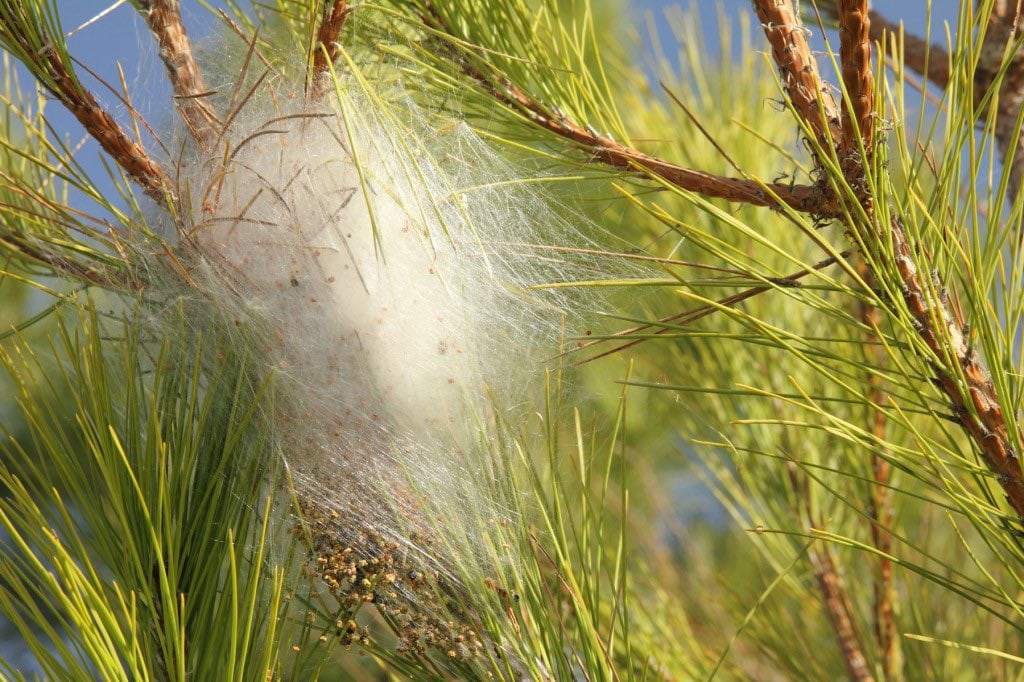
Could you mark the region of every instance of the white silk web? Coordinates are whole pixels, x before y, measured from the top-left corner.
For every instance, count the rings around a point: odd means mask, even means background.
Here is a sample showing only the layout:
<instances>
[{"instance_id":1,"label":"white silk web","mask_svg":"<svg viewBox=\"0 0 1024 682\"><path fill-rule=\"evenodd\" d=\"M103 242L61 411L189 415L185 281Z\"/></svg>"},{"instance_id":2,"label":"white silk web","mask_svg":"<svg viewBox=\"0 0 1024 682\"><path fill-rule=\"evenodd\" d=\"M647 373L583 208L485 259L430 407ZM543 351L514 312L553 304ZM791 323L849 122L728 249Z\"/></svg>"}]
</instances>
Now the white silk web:
<instances>
[{"instance_id":1,"label":"white silk web","mask_svg":"<svg viewBox=\"0 0 1024 682\"><path fill-rule=\"evenodd\" d=\"M224 153L213 158L199 153L181 168L179 183L191 209L178 226L178 252L192 290L212 311L209 320L240 330L275 378L277 400L270 418L307 516L314 521L313 547L322 576L341 605L369 599L385 610L410 601L418 608L472 573L482 578L502 572L493 551L485 552L487 525L510 514L509 487L499 480L502 424L518 425L541 398L547 361L559 354L567 325L583 324L562 290L535 287L579 278L597 266L566 251L547 251L543 245L587 246L585 238L462 122L436 127L397 89L390 101L353 83L344 83L315 104L280 96L267 86L256 92L224 135ZM410 647L424 635L419 630L408 637Z\"/></svg>"}]
</instances>

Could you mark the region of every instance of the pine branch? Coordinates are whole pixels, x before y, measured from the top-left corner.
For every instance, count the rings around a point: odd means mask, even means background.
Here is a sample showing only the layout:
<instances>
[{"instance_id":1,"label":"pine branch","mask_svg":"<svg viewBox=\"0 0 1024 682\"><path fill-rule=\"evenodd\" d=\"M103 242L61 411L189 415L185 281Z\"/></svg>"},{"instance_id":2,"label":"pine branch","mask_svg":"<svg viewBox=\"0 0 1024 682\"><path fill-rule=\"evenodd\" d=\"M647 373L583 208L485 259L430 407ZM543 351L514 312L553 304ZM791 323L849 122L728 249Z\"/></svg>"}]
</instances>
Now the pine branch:
<instances>
[{"instance_id":1,"label":"pine branch","mask_svg":"<svg viewBox=\"0 0 1024 682\"><path fill-rule=\"evenodd\" d=\"M874 579L874 632L879 645L885 678L889 680L896 672L895 625L893 613L892 563L889 557L892 540L889 531L894 520L893 497L890 487L891 467L887 458L891 453L871 452L870 464L873 483L870 487L868 499L868 514L871 520L870 531L872 544L878 551L880 559ZM889 401L882 378L875 370L865 375L866 395L872 407L869 413L871 433L877 443L887 443L887 421L883 408ZM884 367L887 363L886 354L875 331L866 333L865 363L872 368ZM869 330L878 330L882 323L881 309L860 300L857 305L860 319ZM856 265L860 277L871 286L875 280L862 256L858 254Z\"/></svg>"},{"instance_id":2,"label":"pine branch","mask_svg":"<svg viewBox=\"0 0 1024 682\"><path fill-rule=\"evenodd\" d=\"M882 238L868 222L865 233L858 238L868 248L875 263L886 263L885 241L892 241L894 261L901 278L904 303L914 320L917 332L937 359L951 358L956 364L954 369L941 362L933 362L936 384L947 397L962 426L980 450L987 467L994 473L1019 521L1024 525L1024 473L1014 447L1010 441L1001 406L989 373L957 322L949 304L948 287L939 282L937 298L928 294L918 276L914 257L904 227L895 219L890 222L888 240ZM790 50L788 37L799 33L799 26L786 1L776 4L768 0L757 0L756 6L771 40L773 32L778 47L772 46L780 70L792 83L794 66L798 64L805 79L818 73L811 54L796 48ZM818 86L793 87L796 96L805 100ZM812 126L824 126L825 120L807 118ZM853 72L855 67L851 65L851 75L855 85L864 82ZM809 109L808 104L793 102L798 111ZM961 388L960 375L966 380L966 392ZM784 30L771 20L788 23ZM849 184L856 188L856 178L849 178ZM858 23L850 19L847 25ZM857 31L862 35L863 25Z\"/></svg>"},{"instance_id":3,"label":"pine branch","mask_svg":"<svg viewBox=\"0 0 1024 682\"><path fill-rule=\"evenodd\" d=\"M850 680L857 682L873 682L874 678L871 674L857 637L850 614L851 610L849 596L830 548L826 546L813 553L812 560L816 579L823 597L824 606L842 653Z\"/></svg>"},{"instance_id":4,"label":"pine branch","mask_svg":"<svg viewBox=\"0 0 1024 682\"><path fill-rule=\"evenodd\" d=\"M831 149L841 137L840 126L840 112L831 94L820 78L817 65L806 39L805 30L790 0L754 0L754 7L772 49L773 58L779 70L786 91L799 116L806 121L815 135L819 147L824 150Z\"/></svg>"},{"instance_id":5,"label":"pine branch","mask_svg":"<svg viewBox=\"0 0 1024 682\"><path fill-rule=\"evenodd\" d=\"M871 217L873 199L868 191L866 173L873 149L873 123L874 89L871 54L870 21L867 0L838 0L838 15L840 42L840 59L844 91L842 114L842 136L838 150L841 167L865 214ZM874 632L880 650L884 675L888 679L896 673L895 646L895 626L893 614L892 564L888 557L891 547L891 537L888 531L893 519L892 495L889 489L891 469L885 453L871 452L871 474L874 482L869 491L868 507L871 539L881 558L874 577ZM883 408L888 400L881 376L875 372L868 372L865 378L867 398L872 406L870 429L878 443L886 443L887 423ZM866 361L870 367L884 367L887 363L886 354L873 330L867 333ZM861 299L857 304L859 316L867 329L878 330L882 323L881 310ZM875 288L875 278L862 255L858 253L856 265L859 275L870 288Z\"/></svg>"},{"instance_id":6,"label":"pine branch","mask_svg":"<svg viewBox=\"0 0 1024 682\"><path fill-rule=\"evenodd\" d=\"M888 261L896 266L901 279L903 304L912 316L918 334L937 359L953 358L956 369L934 361L935 383L946 396L965 431L982 453L987 466L995 475L1018 519L1024 524L1024 476L1013 445L1009 441L1005 420L990 376L976 351L968 343L949 305L948 287L940 283L935 301L918 278L915 261L905 229L894 219L888 227L888 236L879 233L859 235L860 242L867 247L877 268ZM445 53L481 88L503 104L525 115L534 124L588 149L592 160L623 170L643 170L681 188L708 196L764 206L778 206L757 183L686 169L619 144L588 129L569 118L552 112L501 74L489 75L469 61L468 56L449 44ZM819 78L816 63L803 37L803 32L788 0L759 0L756 5L779 60L797 108L823 141L841 140L840 116ZM824 188L809 186L767 185L785 205L820 218L843 216L844 212L837 197L824 194ZM427 4L427 12L418 12L421 19L431 30L458 40L457 36ZM893 245L892 262L884 249L886 241ZM962 391L959 378L962 374L967 384ZM821 104L813 95L820 92Z\"/></svg>"},{"instance_id":7,"label":"pine branch","mask_svg":"<svg viewBox=\"0 0 1024 682\"><path fill-rule=\"evenodd\" d=\"M987 466L996 476L1019 520L1024 524L1024 475L1014 447L1010 441L1004 417L991 377L963 332L949 304L949 292L942 286L931 310L926 302L931 299L919 280L905 231L898 221L893 220L890 227L895 259L902 280L904 297L919 333L938 359L951 353L966 382L966 394L960 386L959 372L933 363L936 373L936 383L948 397L960 423L979 449ZM986 35L978 70L975 74L975 97L978 101L988 90L995 71L1002 67L1011 25L1013 38L1021 28L1019 17L1005 10L1002 14L995 10L989 27L998 29ZM1008 69L1000 96L996 135L1005 156L1009 142L1016 134L1015 120L1024 96L1024 70L1018 70L1024 61L1017 59ZM864 14L867 7L841 0L837 5L826 4L824 8L839 17L842 46L857 36L862 43L866 35L873 39L892 27L875 13ZM942 86L948 82L948 58L942 50L928 46L921 39L907 40L908 65ZM862 80L858 73L870 74L869 51L866 68L857 64L866 52L851 44L843 54L843 78L851 95ZM1015 155L1011 172L1012 195L1019 191L1024 171L1024 152ZM891 616L891 610L883 606L878 611L880 634ZM877 461L872 466L877 475L888 477L888 465ZM893 641L891 632L881 637L884 652ZM882 580L892 568L882 564ZM875 510L881 514L882 499L875 501ZM1001 41L1002 49L994 50L988 46ZM858 101L869 102L857 96L852 103L856 111ZM873 537L878 532L881 541L881 529L873 526ZM857 115L860 122L868 119Z\"/></svg>"},{"instance_id":8,"label":"pine branch","mask_svg":"<svg viewBox=\"0 0 1024 682\"><path fill-rule=\"evenodd\" d=\"M201 71L193 53L190 41L183 25L178 0L135 0L136 7L157 39L160 57L165 66L179 110L192 137L207 148L222 125L205 97L213 93L208 91Z\"/></svg>"},{"instance_id":9,"label":"pine branch","mask_svg":"<svg viewBox=\"0 0 1024 682\"><path fill-rule=\"evenodd\" d=\"M680 166L622 144L565 115L552 110L503 75L484 72L453 44L444 47L447 57L455 63L482 89L497 101L523 115L532 123L560 137L583 147L590 155L588 160L622 170L653 175L677 187L706 196L758 206L776 207L784 205L801 212L820 213L836 212L837 207L823 201L820 190L814 186L779 183L761 183L751 179L720 176ZM421 20L430 28L452 38L458 37L436 13L420 13Z\"/></svg>"},{"instance_id":10,"label":"pine branch","mask_svg":"<svg viewBox=\"0 0 1024 682\"><path fill-rule=\"evenodd\" d=\"M1024 136L1020 135L1017 120L1024 103L1024 57L1020 50L1024 24L1021 4L1018 0L1014 2L999 2L995 4L987 25L974 77L974 96L976 105L980 105L1000 76L995 124L995 134L1002 160L1010 166L1010 185L1009 194L1011 201L1015 200L1024 185ZM1007 54L1012 55L1006 65ZM984 121L983 115L978 124Z\"/></svg>"},{"instance_id":11,"label":"pine branch","mask_svg":"<svg viewBox=\"0 0 1024 682\"><path fill-rule=\"evenodd\" d=\"M170 193L171 181L163 169L151 158L143 147L129 137L108 112L99 105L92 93L75 83L69 72L51 52L48 56L53 73L55 84L51 91L82 125L86 130L128 175L141 186L146 193L156 201L162 203L166 194Z\"/></svg>"},{"instance_id":12,"label":"pine branch","mask_svg":"<svg viewBox=\"0 0 1024 682\"><path fill-rule=\"evenodd\" d=\"M130 138L107 111L100 106L94 96L76 78L53 7L47 4L33 4L30 8L21 0L1 0L0 5L0 44L27 67L45 89L61 102L120 167L156 201L163 202L166 194L172 193L172 183L166 173L148 154L142 146Z\"/></svg>"},{"instance_id":13,"label":"pine branch","mask_svg":"<svg viewBox=\"0 0 1024 682\"><path fill-rule=\"evenodd\" d=\"M870 21L868 17L867 0L839 0L840 54L843 81L848 104L842 108L842 134L839 149L841 161L847 164L860 155L859 146L863 146L870 155L873 139L873 128L872 121L874 98L874 90L871 57L871 42L869 37Z\"/></svg>"},{"instance_id":14,"label":"pine branch","mask_svg":"<svg viewBox=\"0 0 1024 682\"><path fill-rule=\"evenodd\" d=\"M313 58L311 71L307 79L307 89L311 88L310 95L315 99L321 98L326 91L331 66L337 58L340 51L338 40L345 23L353 8L349 6L348 0L333 0L324 13L317 34L316 40L312 47Z\"/></svg>"},{"instance_id":15,"label":"pine branch","mask_svg":"<svg viewBox=\"0 0 1024 682\"><path fill-rule=\"evenodd\" d=\"M871 488L868 512L873 522L870 529L872 545L878 550L880 557L873 588L874 633L879 645L884 675L887 680L897 674L896 638L893 602L895 595L892 584L892 561L888 558L892 548L892 538L889 530L894 520L893 495L888 487L891 476L891 466L885 458L875 453L871 457L872 477L875 483ZM875 410L874 437L883 443L886 435L886 423L884 415L880 410ZM873 402L885 394L879 389L871 398Z\"/></svg>"}]
</instances>

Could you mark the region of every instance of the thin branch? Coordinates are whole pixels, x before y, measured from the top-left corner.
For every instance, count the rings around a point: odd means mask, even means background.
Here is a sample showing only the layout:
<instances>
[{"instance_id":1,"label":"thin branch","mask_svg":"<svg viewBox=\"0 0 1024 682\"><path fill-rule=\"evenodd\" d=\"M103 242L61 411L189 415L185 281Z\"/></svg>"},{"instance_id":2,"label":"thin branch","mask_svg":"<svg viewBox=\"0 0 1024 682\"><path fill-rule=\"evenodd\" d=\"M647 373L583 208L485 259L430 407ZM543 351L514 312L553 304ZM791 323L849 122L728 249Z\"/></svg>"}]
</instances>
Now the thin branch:
<instances>
[{"instance_id":1,"label":"thin branch","mask_svg":"<svg viewBox=\"0 0 1024 682\"><path fill-rule=\"evenodd\" d=\"M838 0L841 69L845 97L842 112L842 136L838 150L841 167L848 183L853 188L867 216L873 215L873 200L868 190L866 172L872 154L874 89L871 55L870 21L867 0ZM890 680L896 673L895 624L893 614L892 564L890 559L891 537L888 531L893 520L893 502L890 487L891 467L884 453L872 452L870 464L872 481L868 498L868 512L871 519L870 532L872 543L881 557L873 579L873 629L879 648L884 677ZM878 443L886 443L887 421L882 407L889 402L881 375L875 372L866 372L866 395L872 406L869 413L870 429ZM859 316L869 331L864 348L866 365L872 367L883 367L889 360L874 331L881 327L882 317L879 309L862 299L857 304ZM875 288L875 278L860 253L855 264L860 276L869 287Z\"/></svg>"},{"instance_id":2,"label":"thin branch","mask_svg":"<svg viewBox=\"0 0 1024 682\"><path fill-rule=\"evenodd\" d=\"M313 99L321 98L326 91L331 66L340 52L339 37L346 21L353 8L349 6L348 0L332 0L321 20L315 42L312 46L312 67L307 82L307 89Z\"/></svg>"},{"instance_id":3,"label":"thin branch","mask_svg":"<svg viewBox=\"0 0 1024 682\"><path fill-rule=\"evenodd\" d=\"M896 263L901 277L903 296L919 334L937 359L951 357L958 366L959 372L941 363L934 363L936 384L949 399L959 422L978 448L986 465L995 475L1019 521L1024 525L1024 476L1015 446L1010 440L1004 415L990 375L949 304L949 292L939 283L939 294L932 309L928 303L931 298L919 279L913 254L904 229L897 220L892 220L889 231ZM1019 107L1024 96L1024 58L1018 56L1006 75L999 100L1001 109L997 122L997 139L1004 145L1013 137L1017 111L1002 111L1003 102L1010 102L1009 106ZM1015 7L1012 13L1006 10L993 21L998 30L992 34L1004 40L998 62L1001 66L1008 39L1016 39L1022 28L1020 14ZM1020 167L1011 169L1015 195L1024 176L1024 153L1017 153L1013 164L1019 159ZM975 98L980 99L988 88L984 86L985 72L981 67L975 74ZM939 58L945 54L936 48L927 48L929 65L936 61L946 66L948 59ZM871 22L879 32L889 25L872 14ZM866 235L865 243L877 247L881 245L876 237ZM961 384L961 372L967 386ZM986 44L992 38L986 35ZM948 73L942 83L948 82Z\"/></svg>"},{"instance_id":4,"label":"thin branch","mask_svg":"<svg viewBox=\"0 0 1024 682\"><path fill-rule=\"evenodd\" d=\"M889 230L896 264L901 277L903 296L920 336L938 359L950 357L958 364L959 373L942 363L934 363L936 384L949 399L959 422L978 448L986 465L995 475L1019 521L1024 525L1024 476L1015 446L1010 439L1004 415L990 375L949 303L949 292L941 284L933 308L927 303L931 298L920 280L911 248L904 229L897 220L892 220ZM1007 144L1015 134L1016 109L1004 111L1003 106L1019 107L1024 97L1024 58L1017 57L1005 76L1000 98L996 135L1001 144ZM982 49L984 54L998 52L998 66L1002 65L1008 40L1015 40L1022 28L1020 14L1015 8L1013 12L993 13L996 31L985 38L986 46L993 35L1004 41L999 51ZM980 99L991 84L991 77L985 72L983 59L975 76L975 99ZM1014 164L1020 159L1020 166L1011 170L1014 181L1013 196L1019 190L1024 171L1024 153L1017 153ZM947 63L949 59L935 59L945 54L936 48L930 48L929 62ZM887 26L872 16L872 24L881 30ZM878 240L868 237L866 243L878 245ZM967 386L961 384L961 372Z\"/></svg>"},{"instance_id":5,"label":"thin branch","mask_svg":"<svg viewBox=\"0 0 1024 682\"><path fill-rule=\"evenodd\" d=\"M54 82L51 91L82 125L86 130L128 175L132 179L139 184L148 195L159 203L165 202L165 195L172 192L172 184L166 173L148 154L142 146L130 138L107 111L100 107L92 93L77 83L54 51L49 51L47 55Z\"/></svg>"},{"instance_id":6,"label":"thin branch","mask_svg":"<svg viewBox=\"0 0 1024 682\"><path fill-rule=\"evenodd\" d=\"M842 578L838 561L828 544L823 543L812 551L810 558L821 596L823 605L848 673L849 679L855 682L875 682L861 648L861 638L857 628L848 591ZM795 462L789 461L785 465L789 486L792 491L792 510L795 517L808 526L812 534L824 525L816 517L808 478L800 470Z\"/></svg>"},{"instance_id":7,"label":"thin branch","mask_svg":"<svg viewBox=\"0 0 1024 682\"><path fill-rule=\"evenodd\" d=\"M778 207L781 203L801 212L819 214L838 213L838 208L824 198L819 188L807 185L793 185L782 183L763 183L744 178L726 177L686 168L647 154L602 135L568 116L550 110L503 75L487 75L475 66L462 54L453 49L448 56L486 92L499 102L520 113L537 126L586 148L590 155L589 161L601 163L614 168L653 175L677 187L704 195L757 206ZM429 27L449 36L455 35L437 14L421 14L422 21Z\"/></svg>"},{"instance_id":8,"label":"thin branch","mask_svg":"<svg viewBox=\"0 0 1024 682\"><path fill-rule=\"evenodd\" d=\"M878 551L880 559L873 586L874 633L879 645L883 671L886 680L897 675L897 658L895 623L893 604L895 594L892 584L892 562L889 557L892 541L889 529L894 521L893 496L889 483L891 479L891 469L889 461L874 452L871 459L872 477L875 483L871 488L868 511L872 521L870 532L872 544ZM874 437L882 443L886 435L886 420L881 410L876 410L874 422ZM883 391L878 390L876 395L871 396L872 401L885 395Z\"/></svg>"},{"instance_id":9,"label":"thin branch","mask_svg":"<svg viewBox=\"0 0 1024 682\"><path fill-rule=\"evenodd\" d=\"M873 120L874 89L871 59L870 21L867 9L867 0L839 0L840 53L842 76L848 103L842 109L842 133L840 147L840 159L847 163L849 159L859 157L860 144L870 154L873 138Z\"/></svg>"},{"instance_id":10,"label":"thin branch","mask_svg":"<svg viewBox=\"0 0 1024 682\"><path fill-rule=\"evenodd\" d=\"M205 98L209 94L201 71L193 53L191 44L182 22L178 0L137 0L138 8L158 42L160 56L164 64L183 119L191 135L201 145L207 148L220 127L220 121Z\"/></svg>"},{"instance_id":11,"label":"thin branch","mask_svg":"<svg viewBox=\"0 0 1024 682\"><path fill-rule=\"evenodd\" d=\"M828 545L812 553L812 562L825 607L847 668L849 679L858 682L873 682L874 678L871 673L863 653L850 615L851 609L849 597L832 553Z\"/></svg>"},{"instance_id":12,"label":"thin branch","mask_svg":"<svg viewBox=\"0 0 1024 682\"><path fill-rule=\"evenodd\" d=\"M805 30L790 0L754 0L754 7L772 49L773 58L780 72L785 89L796 111L814 132L821 149L829 151L840 138L840 113L832 96L820 78L817 65L806 39Z\"/></svg>"},{"instance_id":13,"label":"thin branch","mask_svg":"<svg viewBox=\"0 0 1024 682\"><path fill-rule=\"evenodd\" d=\"M894 519L893 498L890 484L891 467L885 453L871 452L870 463L872 484L868 496L868 515L871 519L870 530L872 545L878 550L879 562L874 578L873 593L874 633L879 646L884 677L889 680L896 674L897 662L895 625L893 607L894 591L892 587L892 563L889 557L891 546L890 528ZM886 443L887 421L882 407L889 403L882 376L876 370L865 373L866 395L872 407L868 414L870 421L869 429L877 443ZM888 362L885 350L878 342L877 334L873 331L866 333L865 363L872 368L884 367ZM867 328L873 330L879 329L882 322L881 310L861 300L858 304L860 318ZM869 285L875 280L859 253L855 264L861 278Z\"/></svg>"}]
</instances>

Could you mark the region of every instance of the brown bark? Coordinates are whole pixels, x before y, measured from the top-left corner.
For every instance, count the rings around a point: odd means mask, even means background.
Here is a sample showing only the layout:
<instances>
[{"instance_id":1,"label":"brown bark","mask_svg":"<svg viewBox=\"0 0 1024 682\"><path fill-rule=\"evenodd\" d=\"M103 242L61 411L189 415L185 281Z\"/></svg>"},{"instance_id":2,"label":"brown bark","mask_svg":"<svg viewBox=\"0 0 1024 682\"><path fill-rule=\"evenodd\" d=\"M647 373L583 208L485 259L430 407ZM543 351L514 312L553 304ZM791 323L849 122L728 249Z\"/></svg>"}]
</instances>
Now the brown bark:
<instances>
[{"instance_id":1,"label":"brown bark","mask_svg":"<svg viewBox=\"0 0 1024 682\"><path fill-rule=\"evenodd\" d=\"M142 187L145 192L155 200L162 203L172 188L171 180L164 171L148 154L142 146L128 136L107 111L101 108L91 93L73 80L70 73L55 53L51 52L49 56L50 67L54 74L55 95L83 126L86 130L129 176Z\"/></svg>"},{"instance_id":2,"label":"brown bark","mask_svg":"<svg viewBox=\"0 0 1024 682\"><path fill-rule=\"evenodd\" d=\"M220 121L205 98L209 94L201 71L195 57L181 18L178 0L139 0L140 11L158 42L160 56L165 66L182 117L193 138L203 146L208 148L221 126Z\"/></svg>"},{"instance_id":3,"label":"brown bark","mask_svg":"<svg viewBox=\"0 0 1024 682\"><path fill-rule=\"evenodd\" d=\"M340 52L338 39L348 17L352 10L347 0L332 0L321 21L313 48L313 59L309 82L311 97L316 98L322 97L326 90L330 68Z\"/></svg>"},{"instance_id":4,"label":"brown bark","mask_svg":"<svg viewBox=\"0 0 1024 682\"><path fill-rule=\"evenodd\" d=\"M816 577L823 599L824 606L842 653L849 679L858 682L873 682L874 678L870 671L866 660L860 648L858 638L850 614L851 608L846 587L841 578L831 551L827 545L813 552L812 559Z\"/></svg>"},{"instance_id":5,"label":"brown bark","mask_svg":"<svg viewBox=\"0 0 1024 682\"><path fill-rule=\"evenodd\" d=\"M848 176L857 176L855 186L863 185L864 170L860 156L861 144L870 156L873 140L873 121L874 89L871 59L870 23L867 0L839 0L840 52L842 75L847 98L842 109L842 130L839 158Z\"/></svg>"},{"instance_id":6,"label":"brown bark","mask_svg":"<svg viewBox=\"0 0 1024 682\"><path fill-rule=\"evenodd\" d=\"M841 137L840 112L830 92L820 78L817 65L806 39L805 32L791 0L754 0L754 8L772 49L773 58L779 70L782 81L790 100L800 117L807 122L814 132L818 144L823 151L829 151Z\"/></svg>"}]
</instances>

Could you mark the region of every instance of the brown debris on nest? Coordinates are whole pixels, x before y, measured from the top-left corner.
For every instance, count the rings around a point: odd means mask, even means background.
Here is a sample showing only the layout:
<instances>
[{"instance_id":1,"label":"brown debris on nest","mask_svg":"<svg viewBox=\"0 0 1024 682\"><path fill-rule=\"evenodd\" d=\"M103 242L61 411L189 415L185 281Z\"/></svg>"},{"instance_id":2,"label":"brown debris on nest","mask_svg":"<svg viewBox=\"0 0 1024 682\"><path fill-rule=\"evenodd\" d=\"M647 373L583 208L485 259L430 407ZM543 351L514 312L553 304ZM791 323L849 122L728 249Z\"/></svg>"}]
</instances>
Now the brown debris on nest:
<instances>
[{"instance_id":1,"label":"brown debris on nest","mask_svg":"<svg viewBox=\"0 0 1024 682\"><path fill-rule=\"evenodd\" d=\"M347 646L356 643L365 646L369 644L368 628L359 628L352 618L362 606L372 606L391 626L398 638L396 653L412 653L424 656L435 652L450 660L468 660L479 656L485 649L477 630L465 612L457 587L440 566L425 555L433 543L422 533L413 538L417 549L377 529L377 525L357 509L378 496L368 489L360 490L371 498L358 494L359 503L349 503L348 509L306 497L299 502L306 526L295 530L308 536L310 544L308 570L318 584L338 605L338 612L344 616L335 620L334 628L341 644ZM382 501L377 509L387 509L391 506Z\"/></svg>"}]
</instances>

